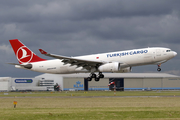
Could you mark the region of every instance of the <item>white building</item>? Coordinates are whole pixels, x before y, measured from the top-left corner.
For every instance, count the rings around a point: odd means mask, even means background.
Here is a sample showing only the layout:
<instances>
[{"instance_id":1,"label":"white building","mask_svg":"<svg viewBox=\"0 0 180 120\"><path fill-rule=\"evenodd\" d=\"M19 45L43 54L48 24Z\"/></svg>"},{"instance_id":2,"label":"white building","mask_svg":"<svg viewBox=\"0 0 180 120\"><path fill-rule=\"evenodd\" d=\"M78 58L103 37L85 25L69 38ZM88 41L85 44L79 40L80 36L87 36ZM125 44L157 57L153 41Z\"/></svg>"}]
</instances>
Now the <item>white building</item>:
<instances>
[{"instance_id":1,"label":"white building","mask_svg":"<svg viewBox=\"0 0 180 120\"><path fill-rule=\"evenodd\" d=\"M21 78L1 77L0 80L0 91L40 91L54 90L54 85L57 84L59 85L61 90L107 90L112 89L113 86L108 86L109 82L112 81L116 81L116 86L117 90L141 90L145 89L160 90L169 90L176 89L180 90L180 76L173 75L162 73L104 73L105 77L98 82L94 81L95 80L89 81L87 81L86 78L90 74L83 73L81 74L44 74L37 76L34 78Z\"/></svg>"}]
</instances>

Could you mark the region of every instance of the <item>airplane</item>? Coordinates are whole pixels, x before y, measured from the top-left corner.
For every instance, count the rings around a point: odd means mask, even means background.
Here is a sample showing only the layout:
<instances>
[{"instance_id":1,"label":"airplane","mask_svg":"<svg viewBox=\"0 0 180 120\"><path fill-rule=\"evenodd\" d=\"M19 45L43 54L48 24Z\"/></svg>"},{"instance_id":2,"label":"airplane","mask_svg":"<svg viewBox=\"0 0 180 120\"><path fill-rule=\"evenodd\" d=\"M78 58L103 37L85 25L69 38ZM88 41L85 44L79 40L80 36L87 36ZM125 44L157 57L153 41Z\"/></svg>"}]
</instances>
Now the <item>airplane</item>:
<instances>
[{"instance_id":1,"label":"airplane","mask_svg":"<svg viewBox=\"0 0 180 120\"><path fill-rule=\"evenodd\" d=\"M19 64L15 63L7 63L13 65L17 68L25 69L38 72L56 74L60 74L81 73L90 73L89 78L88 76L86 80L91 81L93 77L96 80L94 81L98 81L102 78L104 78L103 72L122 73L130 72L132 71L132 67L136 66L149 65L153 64L158 65L157 71L161 71L161 64L166 62L171 59L177 55L177 53L168 48L158 47L151 47L139 49L135 49L123 51L110 52L106 53L87 55L74 57L70 57L59 55L48 53L40 48L39 50L42 54L56 59L51 60L48 60L41 58L34 53L27 47L21 42L17 39L13 39L9 41L18 60ZM95 72L97 72L100 74L95 74Z\"/></svg>"}]
</instances>

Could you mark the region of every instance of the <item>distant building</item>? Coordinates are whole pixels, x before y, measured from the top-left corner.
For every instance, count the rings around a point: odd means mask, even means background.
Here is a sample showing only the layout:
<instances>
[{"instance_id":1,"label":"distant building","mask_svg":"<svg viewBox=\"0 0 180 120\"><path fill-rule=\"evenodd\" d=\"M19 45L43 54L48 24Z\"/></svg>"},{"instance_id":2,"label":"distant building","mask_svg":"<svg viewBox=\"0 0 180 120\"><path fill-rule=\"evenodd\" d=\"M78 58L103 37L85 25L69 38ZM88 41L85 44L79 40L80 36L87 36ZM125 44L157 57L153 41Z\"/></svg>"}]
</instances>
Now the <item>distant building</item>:
<instances>
[{"instance_id":1,"label":"distant building","mask_svg":"<svg viewBox=\"0 0 180 120\"><path fill-rule=\"evenodd\" d=\"M111 81L115 81L116 85L116 90L180 90L180 76L162 73L104 73L105 77L98 82L94 81L95 80L89 81L87 81L86 78L89 74L83 73L79 74L44 74L37 76L33 78L18 78L4 77L0 77L0 91L53 91L54 89L54 85L58 84L60 90L68 90L72 91L79 90L110 90L114 89L114 85L112 85L108 86L109 82Z\"/></svg>"}]
</instances>

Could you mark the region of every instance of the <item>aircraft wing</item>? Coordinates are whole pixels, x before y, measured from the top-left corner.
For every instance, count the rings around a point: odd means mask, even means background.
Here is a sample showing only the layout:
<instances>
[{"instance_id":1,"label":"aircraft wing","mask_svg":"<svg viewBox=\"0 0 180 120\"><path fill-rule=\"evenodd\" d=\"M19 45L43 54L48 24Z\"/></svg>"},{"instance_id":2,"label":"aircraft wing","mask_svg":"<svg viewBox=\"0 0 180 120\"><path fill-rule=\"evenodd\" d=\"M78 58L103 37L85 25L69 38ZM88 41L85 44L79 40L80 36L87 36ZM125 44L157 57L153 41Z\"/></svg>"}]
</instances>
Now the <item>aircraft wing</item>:
<instances>
[{"instance_id":1,"label":"aircraft wing","mask_svg":"<svg viewBox=\"0 0 180 120\"><path fill-rule=\"evenodd\" d=\"M80 58L70 57L64 56L52 54L48 53L45 51L41 49L38 50L42 53L40 54L44 54L44 55L58 59L61 59L65 66L67 64L71 64L71 66L77 65L75 66L79 67L82 67L88 70L91 70L91 68L96 67L98 67L103 64L107 62L104 61L96 60L79 59Z\"/></svg>"}]
</instances>

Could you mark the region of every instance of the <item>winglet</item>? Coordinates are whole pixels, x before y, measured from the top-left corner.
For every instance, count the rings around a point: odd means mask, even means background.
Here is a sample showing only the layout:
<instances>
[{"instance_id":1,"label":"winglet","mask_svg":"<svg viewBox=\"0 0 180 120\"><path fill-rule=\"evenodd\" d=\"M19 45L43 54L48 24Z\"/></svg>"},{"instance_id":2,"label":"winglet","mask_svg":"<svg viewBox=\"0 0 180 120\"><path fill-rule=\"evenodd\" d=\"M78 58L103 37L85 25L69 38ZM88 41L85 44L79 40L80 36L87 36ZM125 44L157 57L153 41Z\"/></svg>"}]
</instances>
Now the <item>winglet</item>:
<instances>
[{"instance_id":1,"label":"winglet","mask_svg":"<svg viewBox=\"0 0 180 120\"><path fill-rule=\"evenodd\" d=\"M38 50L42 53L40 54L47 54L47 52L41 49Z\"/></svg>"}]
</instances>

